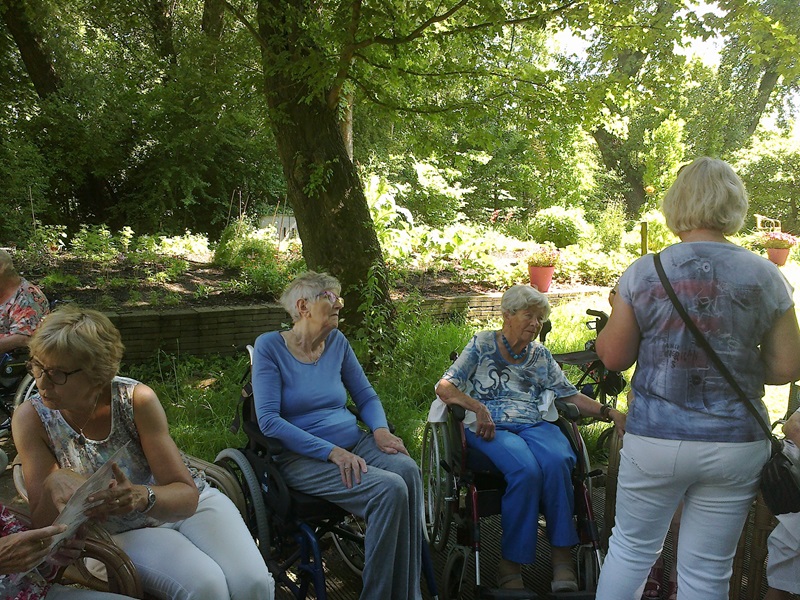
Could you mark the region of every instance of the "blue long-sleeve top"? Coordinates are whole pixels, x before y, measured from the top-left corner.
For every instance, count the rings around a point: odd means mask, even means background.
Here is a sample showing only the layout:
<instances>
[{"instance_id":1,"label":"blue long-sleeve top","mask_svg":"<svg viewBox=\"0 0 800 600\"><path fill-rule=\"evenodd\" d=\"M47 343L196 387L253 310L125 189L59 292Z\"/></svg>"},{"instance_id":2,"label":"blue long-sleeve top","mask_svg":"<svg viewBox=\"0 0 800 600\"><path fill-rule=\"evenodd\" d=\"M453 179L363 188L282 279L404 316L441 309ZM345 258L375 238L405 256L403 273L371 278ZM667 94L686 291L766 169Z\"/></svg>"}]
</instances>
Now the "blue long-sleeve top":
<instances>
[{"instance_id":1,"label":"blue long-sleeve top","mask_svg":"<svg viewBox=\"0 0 800 600\"><path fill-rule=\"evenodd\" d=\"M280 332L269 332L258 337L255 344L252 379L256 413L260 429L266 436L278 439L287 449L302 455L326 461L335 445L350 450L358 442L360 431L355 417L346 407L348 391L359 410L362 421L373 431L387 425L385 413L378 397L368 380L348 341L339 330L335 329L326 337L324 350L317 363L303 363L291 354Z\"/></svg>"}]
</instances>

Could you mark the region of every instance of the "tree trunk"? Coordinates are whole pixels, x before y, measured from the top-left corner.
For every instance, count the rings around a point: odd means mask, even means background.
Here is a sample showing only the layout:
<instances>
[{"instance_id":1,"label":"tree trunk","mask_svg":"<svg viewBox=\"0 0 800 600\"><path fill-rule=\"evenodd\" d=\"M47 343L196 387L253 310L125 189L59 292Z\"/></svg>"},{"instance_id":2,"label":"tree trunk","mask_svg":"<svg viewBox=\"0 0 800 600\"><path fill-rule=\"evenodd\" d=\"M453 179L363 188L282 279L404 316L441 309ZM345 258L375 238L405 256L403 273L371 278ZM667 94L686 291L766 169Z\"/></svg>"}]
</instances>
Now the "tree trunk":
<instances>
[{"instance_id":1,"label":"tree trunk","mask_svg":"<svg viewBox=\"0 0 800 600\"><path fill-rule=\"evenodd\" d=\"M382 253L361 182L355 167L348 155L339 125L336 105L329 107L324 92L313 90L306 80L294 77L290 67L284 70L274 68L279 53L300 54L313 53L317 49L304 45L304 36L294 32L282 21L285 9L280 0L260 0L258 10L265 78L265 91L278 152L286 182L288 199L294 211L305 260L310 269L329 272L341 281L345 301L343 327L351 332L362 325L366 316L373 320L365 334L375 336L374 320L378 318L387 335L391 333L394 311L389 292ZM360 308L365 302L372 307L367 316Z\"/></svg>"},{"instance_id":2,"label":"tree trunk","mask_svg":"<svg viewBox=\"0 0 800 600\"><path fill-rule=\"evenodd\" d=\"M352 162L354 154L353 131L354 95L352 91L345 96L346 105L340 120L340 127L343 139L348 156Z\"/></svg>"},{"instance_id":3,"label":"tree trunk","mask_svg":"<svg viewBox=\"0 0 800 600\"><path fill-rule=\"evenodd\" d=\"M622 192L625 199L626 213L629 218L636 218L645 202L646 194L644 189L643 176L641 169L632 164L622 141L601 127L593 131L592 134L599 148L603 162L608 169L617 173L622 176L626 184Z\"/></svg>"},{"instance_id":4,"label":"tree trunk","mask_svg":"<svg viewBox=\"0 0 800 600\"><path fill-rule=\"evenodd\" d=\"M222 0L205 0L203 5L202 26L202 31L213 40L220 41L222 37L223 26L224 22L224 12L225 8Z\"/></svg>"},{"instance_id":5,"label":"tree trunk","mask_svg":"<svg viewBox=\"0 0 800 600\"><path fill-rule=\"evenodd\" d=\"M0 3L0 9L4 21L16 44L24 64L38 96L43 99L57 92L61 87L60 79L42 41L35 28L28 18L28 14L34 10L28 10L28 5L35 5L34 1L30 0L27 4L20 0L6 0Z\"/></svg>"},{"instance_id":6,"label":"tree trunk","mask_svg":"<svg viewBox=\"0 0 800 600\"><path fill-rule=\"evenodd\" d=\"M148 16L153 30L156 53L163 59L174 65L177 61L172 32L172 20L164 0L150 0L148 3Z\"/></svg>"}]
</instances>

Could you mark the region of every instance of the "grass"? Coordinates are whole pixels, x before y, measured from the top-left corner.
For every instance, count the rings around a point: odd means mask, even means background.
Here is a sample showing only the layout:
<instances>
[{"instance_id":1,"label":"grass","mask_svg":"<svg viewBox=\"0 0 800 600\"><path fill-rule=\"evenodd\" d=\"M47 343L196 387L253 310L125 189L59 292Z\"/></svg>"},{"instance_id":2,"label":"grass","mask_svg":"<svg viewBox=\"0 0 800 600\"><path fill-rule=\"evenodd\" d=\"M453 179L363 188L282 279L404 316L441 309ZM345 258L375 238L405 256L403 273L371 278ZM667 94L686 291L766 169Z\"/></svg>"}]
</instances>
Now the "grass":
<instances>
[{"instance_id":1,"label":"grass","mask_svg":"<svg viewBox=\"0 0 800 600\"><path fill-rule=\"evenodd\" d=\"M178 357L159 353L152 361L128 367L125 374L140 380L154 388L164 405L174 438L180 447L189 453L211 461L222 448L243 446L244 435L231 433L229 428L235 412L247 359L244 354L237 357ZM400 322L398 340L389 359L370 378L400 436L405 440L412 456L419 458L422 433L430 404L434 397L434 386L451 362L450 352L460 352L475 331L499 327L500 322L461 322L439 323L417 316L408 316ZM594 319L586 314L586 309L609 310L605 294L591 294L553 309L551 317L554 327L547 339L547 346L555 353L580 350L596 333L585 324ZM767 387L765 401L772 421L785 415L790 385ZM589 446L606 424L597 424L584 427L584 436ZM800 266L793 264L782 269L789 280L800 283ZM619 398L619 407L625 409L624 392ZM632 369L624 375L629 382L632 375Z\"/></svg>"}]
</instances>

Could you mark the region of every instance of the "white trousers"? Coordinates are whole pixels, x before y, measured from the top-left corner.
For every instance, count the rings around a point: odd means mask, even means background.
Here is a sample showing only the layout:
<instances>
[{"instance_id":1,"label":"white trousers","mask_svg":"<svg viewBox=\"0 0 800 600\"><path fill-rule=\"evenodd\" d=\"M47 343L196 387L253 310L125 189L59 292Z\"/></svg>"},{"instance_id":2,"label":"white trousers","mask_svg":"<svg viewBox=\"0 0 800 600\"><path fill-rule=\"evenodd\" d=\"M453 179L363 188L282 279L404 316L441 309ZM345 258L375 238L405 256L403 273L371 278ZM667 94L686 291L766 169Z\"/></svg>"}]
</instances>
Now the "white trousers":
<instances>
[{"instance_id":1,"label":"white trousers","mask_svg":"<svg viewBox=\"0 0 800 600\"><path fill-rule=\"evenodd\" d=\"M274 582L240 514L231 500L219 491L208 486L201 494L197 510L194 515L184 520L155 527L134 530L114 535L114 540L129 556L136 567L146 593L164 600L273 600L275 590Z\"/></svg>"},{"instance_id":2,"label":"white trousers","mask_svg":"<svg viewBox=\"0 0 800 600\"><path fill-rule=\"evenodd\" d=\"M48 592L46 596L46 600L129 600L129 597L105 592L67 587L60 585L54 585Z\"/></svg>"},{"instance_id":3,"label":"white trousers","mask_svg":"<svg viewBox=\"0 0 800 600\"><path fill-rule=\"evenodd\" d=\"M615 523L609 543L609 551L602 569L596 600L639 600L650 568L661 552L672 517L682 498L684 502L677 555L678 600L727 600L734 554L749 509L756 495L760 472L770 453L769 441L741 443L696 442L642 437L627 433L625 437L620 461Z\"/></svg>"},{"instance_id":4,"label":"white trousers","mask_svg":"<svg viewBox=\"0 0 800 600\"><path fill-rule=\"evenodd\" d=\"M769 586L776 589L790 592L794 594L800 594L800 513L790 513L777 516L779 523L768 538L768 556L767 577Z\"/></svg>"}]
</instances>

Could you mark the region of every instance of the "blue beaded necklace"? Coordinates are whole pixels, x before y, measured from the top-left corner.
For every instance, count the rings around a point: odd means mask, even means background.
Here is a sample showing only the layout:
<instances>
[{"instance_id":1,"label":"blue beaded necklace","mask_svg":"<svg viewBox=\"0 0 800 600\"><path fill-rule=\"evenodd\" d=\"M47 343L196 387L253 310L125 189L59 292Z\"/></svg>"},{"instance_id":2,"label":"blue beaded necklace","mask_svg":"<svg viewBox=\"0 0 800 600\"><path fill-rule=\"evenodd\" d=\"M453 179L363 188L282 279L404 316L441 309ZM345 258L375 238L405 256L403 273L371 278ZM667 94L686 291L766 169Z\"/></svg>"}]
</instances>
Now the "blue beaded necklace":
<instances>
[{"instance_id":1,"label":"blue beaded necklace","mask_svg":"<svg viewBox=\"0 0 800 600\"><path fill-rule=\"evenodd\" d=\"M510 344L502 332L501 333L501 340L507 351L513 360L518 360L522 359L526 357L528 353L529 345L526 345L521 353L514 353Z\"/></svg>"}]
</instances>

